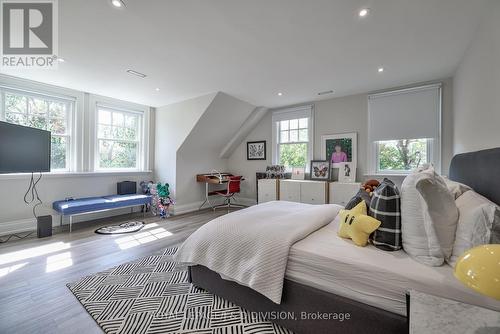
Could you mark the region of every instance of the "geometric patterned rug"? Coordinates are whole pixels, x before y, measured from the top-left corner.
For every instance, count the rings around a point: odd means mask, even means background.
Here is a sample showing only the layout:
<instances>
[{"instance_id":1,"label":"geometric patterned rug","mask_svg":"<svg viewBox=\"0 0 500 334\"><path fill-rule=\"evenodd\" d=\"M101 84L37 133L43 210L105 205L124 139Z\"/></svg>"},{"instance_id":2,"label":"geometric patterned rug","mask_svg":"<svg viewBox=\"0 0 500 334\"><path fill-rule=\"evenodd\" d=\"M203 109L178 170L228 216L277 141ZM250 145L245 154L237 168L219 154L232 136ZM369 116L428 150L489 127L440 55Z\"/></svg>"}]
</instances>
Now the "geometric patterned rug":
<instances>
[{"instance_id":1,"label":"geometric patterned rug","mask_svg":"<svg viewBox=\"0 0 500 334\"><path fill-rule=\"evenodd\" d=\"M66 284L70 290L105 333L116 334L192 333L203 334L255 334L259 333L274 334L291 334L292 332L280 326L258 318L253 314L230 302L194 286L188 282L187 267L172 260L177 248L168 248L164 252L121 265L93 275L85 277L74 283Z\"/></svg>"}]
</instances>

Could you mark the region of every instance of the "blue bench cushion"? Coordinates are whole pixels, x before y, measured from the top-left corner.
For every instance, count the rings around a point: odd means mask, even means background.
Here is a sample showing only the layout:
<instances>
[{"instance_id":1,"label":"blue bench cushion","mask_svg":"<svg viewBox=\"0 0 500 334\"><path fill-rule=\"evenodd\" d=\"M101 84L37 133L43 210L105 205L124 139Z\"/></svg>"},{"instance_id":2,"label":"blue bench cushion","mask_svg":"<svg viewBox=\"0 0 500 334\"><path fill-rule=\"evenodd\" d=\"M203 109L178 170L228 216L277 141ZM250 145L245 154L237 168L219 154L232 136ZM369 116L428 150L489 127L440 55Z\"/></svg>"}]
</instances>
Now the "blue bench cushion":
<instances>
[{"instance_id":1,"label":"blue bench cushion","mask_svg":"<svg viewBox=\"0 0 500 334\"><path fill-rule=\"evenodd\" d=\"M96 197L84 198L67 201L57 201L53 203L53 209L63 215L69 215L102 210L120 208L120 207L149 204L151 203L151 195L133 194L129 195L116 195L100 197Z\"/></svg>"}]
</instances>

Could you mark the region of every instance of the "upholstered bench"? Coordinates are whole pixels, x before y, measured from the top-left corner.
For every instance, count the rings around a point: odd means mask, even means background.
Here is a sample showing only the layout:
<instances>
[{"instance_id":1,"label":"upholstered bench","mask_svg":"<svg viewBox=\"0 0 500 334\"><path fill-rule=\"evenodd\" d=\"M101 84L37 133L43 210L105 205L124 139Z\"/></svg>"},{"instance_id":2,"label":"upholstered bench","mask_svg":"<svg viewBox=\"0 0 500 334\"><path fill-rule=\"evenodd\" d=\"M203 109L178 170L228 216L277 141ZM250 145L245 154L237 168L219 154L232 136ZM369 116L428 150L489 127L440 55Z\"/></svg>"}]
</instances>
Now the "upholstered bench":
<instances>
[{"instance_id":1,"label":"upholstered bench","mask_svg":"<svg viewBox=\"0 0 500 334\"><path fill-rule=\"evenodd\" d=\"M81 215L98 212L102 212L116 209L129 208L133 211L133 207L138 206L144 206L151 203L151 195L133 194L127 195L116 195L100 197L94 197L77 199L65 200L53 202L53 209L60 214L60 225L62 226L65 215L69 217L69 229L71 233L73 216Z\"/></svg>"}]
</instances>

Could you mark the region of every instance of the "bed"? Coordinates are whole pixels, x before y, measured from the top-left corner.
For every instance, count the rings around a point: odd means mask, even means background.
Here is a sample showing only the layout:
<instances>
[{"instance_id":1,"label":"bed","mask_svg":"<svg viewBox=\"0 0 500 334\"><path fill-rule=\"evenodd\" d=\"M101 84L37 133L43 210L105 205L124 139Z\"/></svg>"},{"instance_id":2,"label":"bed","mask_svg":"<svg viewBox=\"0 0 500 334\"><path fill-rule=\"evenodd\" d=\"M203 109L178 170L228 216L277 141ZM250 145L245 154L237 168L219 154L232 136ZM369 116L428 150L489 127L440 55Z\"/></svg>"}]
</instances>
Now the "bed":
<instances>
[{"instance_id":1,"label":"bed","mask_svg":"<svg viewBox=\"0 0 500 334\"><path fill-rule=\"evenodd\" d=\"M191 282L195 285L231 301L251 311L255 312L297 333L403 333L408 332L407 310L410 306L407 302L406 290L413 289L494 309L500 310L499 303L468 290L455 280L450 266L432 267L422 265L408 257L404 251L392 252L384 252L370 246L364 248L354 247L350 242L336 237L337 222L335 221L320 228L302 240L295 243L290 249L283 287L281 303L277 304L249 287L223 278L217 273L202 265L191 265L189 273ZM453 158L450 169L450 178L473 187L477 192L500 204L500 182L497 178L500 164L500 149L488 150L458 155ZM297 314L299 318L289 317L285 314ZM317 316L302 318L303 313ZM349 314L350 318L346 321L345 314ZM481 173L477 173L478 167Z\"/></svg>"}]
</instances>

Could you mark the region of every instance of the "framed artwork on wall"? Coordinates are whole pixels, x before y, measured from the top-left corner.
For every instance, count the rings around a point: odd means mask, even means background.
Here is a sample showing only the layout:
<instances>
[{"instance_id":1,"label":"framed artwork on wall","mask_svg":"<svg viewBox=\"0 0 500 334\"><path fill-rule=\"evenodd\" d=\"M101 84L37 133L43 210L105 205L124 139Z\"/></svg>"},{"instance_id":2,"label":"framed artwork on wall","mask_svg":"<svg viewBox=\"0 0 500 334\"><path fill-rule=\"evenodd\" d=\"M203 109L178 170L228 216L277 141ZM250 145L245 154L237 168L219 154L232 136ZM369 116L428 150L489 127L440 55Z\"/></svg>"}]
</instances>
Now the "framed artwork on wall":
<instances>
[{"instance_id":1,"label":"framed artwork on wall","mask_svg":"<svg viewBox=\"0 0 500 334\"><path fill-rule=\"evenodd\" d=\"M331 164L331 168L341 168L340 163L348 162L357 165L357 133L346 133L330 135L325 135L321 137L321 159L328 160Z\"/></svg>"},{"instance_id":2,"label":"framed artwork on wall","mask_svg":"<svg viewBox=\"0 0 500 334\"><path fill-rule=\"evenodd\" d=\"M266 160L266 141L253 141L251 142L247 142L247 160Z\"/></svg>"},{"instance_id":3,"label":"framed artwork on wall","mask_svg":"<svg viewBox=\"0 0 500 334\"><path fill-rule=\"evenodd\" d=\"M327 160L312 160L310 164L310 179L313 180L328 181L330 178L330 162Z\"/></svg>"}]
</instances>

